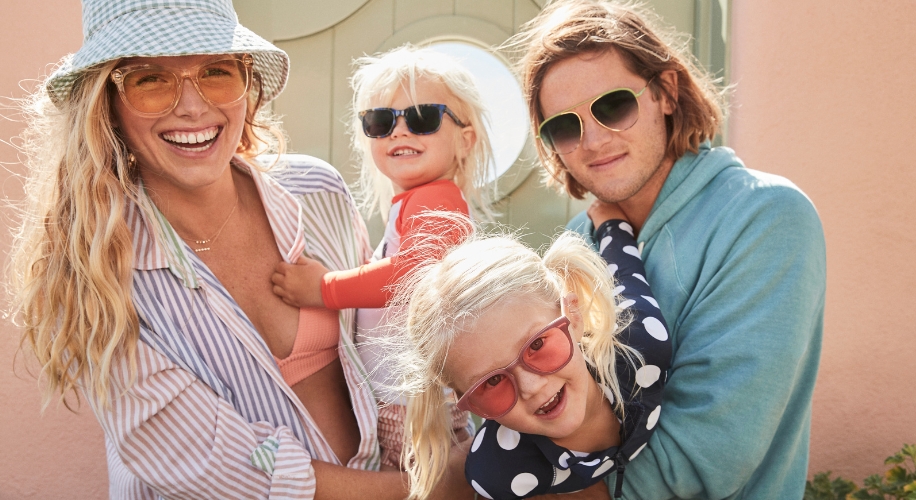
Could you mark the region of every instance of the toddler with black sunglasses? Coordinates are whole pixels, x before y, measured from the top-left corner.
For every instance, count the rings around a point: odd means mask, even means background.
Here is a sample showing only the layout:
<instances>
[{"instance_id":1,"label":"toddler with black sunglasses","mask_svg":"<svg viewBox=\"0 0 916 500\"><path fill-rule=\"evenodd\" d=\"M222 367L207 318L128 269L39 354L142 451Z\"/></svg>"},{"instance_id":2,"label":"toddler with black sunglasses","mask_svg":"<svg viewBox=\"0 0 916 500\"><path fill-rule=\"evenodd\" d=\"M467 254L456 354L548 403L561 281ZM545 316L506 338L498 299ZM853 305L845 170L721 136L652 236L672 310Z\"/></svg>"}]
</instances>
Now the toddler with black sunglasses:
<instances>
[{"instance_id":1,"label":"toddler with black sunglasses","mask_svg":"<svg viewBox=\"0 0 916 500\"><path fill-rule=\"evenodd\" d=\"M429 258L455 243L469 230L467 215L487 219L491 217L486 175L492 152L484 122L484 107L472 77L456 60L428 49L418 49L408 45L377 56L359 58L351 82L354 91L351 135L362 165L358 194L365 208L380 210L387 222L384 237L368 264L349 271L329 272L316 261L302 257L296 265L281 263L272 277L275 292L286 302L297 307L357 308L357 346L379 404L379 438L383 465L399 467L404 436L405 399L391 390L395 383L383 354L372 339L388 336L399 327L388 320L393 312L387 305L398 282L422 259ZM458 435L469 436L468 412L457 410L452 403L448 422ZM431 255L413 235L429 232L433 227L442 237ZM461 218L436 217L433 211L448 212L465 216Z\"/></svg>"},{"instance_id":2,"label":"toddler with black sunglasses","mask_svg":"<svg viewBox=\"0 0 916 500\"><path fill-rule=\"evenodd\" d=\"M625 466L641 452L658 422L662 392L672 351L665 323L647 281L630 224L616 217L601 224L596 232L601 256L573 233L562 234L542 257L510 237L475 237L450 251L440 262L418 267L403 286L395 303L406 305L405 332L391 348L405 393L410 394L406 426L412 430L407 456L412 498L426 498L442 475L452 435L446 420L442 387L452 388L459 397L457 405L486 419L472 442L465 469L467 480L481 497L493 499L523 498L548 493L569 493L589 487L616 471L616 497L619 493Z\"/></svg>"}]
</instances>

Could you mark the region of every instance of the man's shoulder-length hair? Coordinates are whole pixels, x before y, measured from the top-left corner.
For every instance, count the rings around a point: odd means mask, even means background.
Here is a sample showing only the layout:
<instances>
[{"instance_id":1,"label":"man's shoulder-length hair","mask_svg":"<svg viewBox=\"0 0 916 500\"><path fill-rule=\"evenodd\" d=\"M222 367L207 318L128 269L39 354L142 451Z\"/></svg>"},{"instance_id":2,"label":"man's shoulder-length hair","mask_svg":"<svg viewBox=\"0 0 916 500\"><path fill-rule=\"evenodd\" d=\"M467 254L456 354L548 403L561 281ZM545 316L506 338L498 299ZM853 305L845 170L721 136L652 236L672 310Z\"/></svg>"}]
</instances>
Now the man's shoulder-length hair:
<instances>
[{"instance_id":1,"label":"man's shoulder-length hair","mask_svg":"<svg viewBox=\"0 0 916 500\"><path fill-rule=\"evenodd\" d=\"M539 95L544 75L554 63L582 53L616 50L629 70L651 82L649 87L656 100L662 95L675 104L674 112L665 118L668 137L666 157L678 159L688 151L697 152L700 143L714 138L724 119L724 92L706 70L702 68L687 48L687 40L672 29L663 27L656 14L638 3L602 0L559 0L550 3L503 47L520 55L518 65L534 133L544 118L539 110ZM567 172L558 155L546 149L540 141L535 140L538 154L550 175L549 183L562 185L573 198L582 199L588 191ZM677 73L677 90L668 88L663 80L654 77L669 69Z\"/></svg>"}]
</instances>

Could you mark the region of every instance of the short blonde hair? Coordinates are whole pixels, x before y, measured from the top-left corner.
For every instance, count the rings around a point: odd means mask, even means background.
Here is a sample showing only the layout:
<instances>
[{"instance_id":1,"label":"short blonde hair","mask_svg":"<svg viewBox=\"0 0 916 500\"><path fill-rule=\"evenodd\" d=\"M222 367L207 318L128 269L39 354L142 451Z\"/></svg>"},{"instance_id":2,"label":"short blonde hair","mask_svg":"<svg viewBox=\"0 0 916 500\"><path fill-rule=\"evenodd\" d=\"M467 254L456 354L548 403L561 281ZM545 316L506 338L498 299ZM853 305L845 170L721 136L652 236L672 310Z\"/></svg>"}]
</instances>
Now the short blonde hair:
<instances>
[{"instance_id":1,"label":"short blonde hair","mask_svg":"<svg viewBox=\"0 0 916 500\"><path fill-rule=\"evenodd\" d=\"M21 136L21 148L27 169L24 200L19 209L20 224L15 229L7 282L13 299L10 313L15 323L23 328L19 347L30 349L40 362L46 404L56 392L63 398L81 386L105 408L111 383L110 372L118 357L127 356L132 373L136 370L136 348L139 337L139 321L132 302L133 241L125 216L129 201L137 202L139 172L112 122L112 99L120 98L108 79L120 61L116 59L81 72L66 100L53 104L45 83L18 104L28 125ZM268 115L260 113L259 86L254 84L237 153L248 159L272 146L283 148L283 136Z\"/></svg>"},{"instance_id":2,"label":"short blonde hair","mask_svg":"<svg viewBox=\"0 0 916 500\"><path fill-rule=\"evenodd\" d=\"M544 118L539 107L539 95L544 76L555 63L583 53L617 51L629 70L647 80L654 99L664 94L675 106L674 113L665 117L668 140L665 157L678 159L688 151L696 153L701 142L713 139L721 127L724 117L724 92L717 87L713 78L696 60L687 47L686 39L670 28L665 28L655 13L635 2L600 0L558 0L551 3L529 22L505 45L505 49L522 54L518 63L534 135ZM546 149L538 139L535 146L548 174L548 184L556 184L574 198L582 199L588 191L566 170L558 154ZM668 89L662 80L654 77L668 69L677 72L677 89Z\"/></svg>"},{"instance_id":3,"label":"short blonde hair","mask_svg":"<svg viewBox=\"0 0 916 500\"><path fill-rule=\"evenodd\" d=\"M492 218L491 204L496 183L490 183L488 177L493 155L491 143L485 126L486 110L472 75L454 58L428 48L420 48L407 44L387 52L358 58L354 62L356 69L350 81L354 92L349 127L353 149L360 167L360 175L356 191L362 207L368 216L378 209L386 219L394 192L392 182L376 168L370 150L370 139L364 135L358 113L380 103L389 103L400 88L417 104L415 88L418 80L425 79L442 84L455 101L453 111L461 121L475 129L476 142L468 155L458 167L455 182L468 200L472 213L483 220Z\"/></svg>"},{"instance_id":4,"label":"short blonde hair","mask_svg":"<svg viewBox=\"0 0 916 500\"><path fill-rule=\"evenodd\" d=\"M395 303L407 305L405 327L396 356L400 382L409 399L406 422L403 463L409 464L411 498L426 498L445 472L449 448L454 438L442 387L453 383L443 370L450 346L458 335L473 328L478 318L488 309L507 300L520 297L558 307L563 296L570 292L577 293L585 331L581 344L587 362L595 368L598 383L612 391L617 413L622 416L622 404L615 369L616 353L622 353L629 360L641 359L637 352L621 344L617 338L623 322L616 314L613 280L607 272L607 265L579 236L568 232L558 237L542 257L512 236L482 236L478 233L454 248L439 262L420 267L401 290Z\"/></svg>"}]
</instances>

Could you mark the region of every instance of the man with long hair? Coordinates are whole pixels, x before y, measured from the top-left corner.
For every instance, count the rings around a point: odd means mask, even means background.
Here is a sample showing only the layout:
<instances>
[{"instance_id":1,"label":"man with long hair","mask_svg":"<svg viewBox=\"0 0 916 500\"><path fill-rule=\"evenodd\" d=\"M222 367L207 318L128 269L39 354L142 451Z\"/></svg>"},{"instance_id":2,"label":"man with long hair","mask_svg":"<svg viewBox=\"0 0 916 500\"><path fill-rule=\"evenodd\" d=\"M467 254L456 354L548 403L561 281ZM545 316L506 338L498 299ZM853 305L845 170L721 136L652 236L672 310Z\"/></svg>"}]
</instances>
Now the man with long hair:
<instances>
[{"instance_id":1,"label":"man with long hair","mask_svg":"<svg viewBox=\"0 0 916 500\"><path fill-rule=\"evenodd\" d=\"M802 498L807 470L812 395L820 353L825 290L825 249L821 223L809 199L787 179L746 168L731 149L710 146L723 121L722 92L672 35L654 26L651 13L628 5L600 0L562 0L550 4L512 40L521 53L520 68L541 161L549 174L548 181L578 200L591 193L596 199L588 211L571 221L570 226L590 236L600 224L627 220L640 245L630 251L642 257L659 306L670 328L673 356L656 430L647 447L635 453L607 479L610 491L621 490L625 498Z\"/></svg>"}]
</instances>

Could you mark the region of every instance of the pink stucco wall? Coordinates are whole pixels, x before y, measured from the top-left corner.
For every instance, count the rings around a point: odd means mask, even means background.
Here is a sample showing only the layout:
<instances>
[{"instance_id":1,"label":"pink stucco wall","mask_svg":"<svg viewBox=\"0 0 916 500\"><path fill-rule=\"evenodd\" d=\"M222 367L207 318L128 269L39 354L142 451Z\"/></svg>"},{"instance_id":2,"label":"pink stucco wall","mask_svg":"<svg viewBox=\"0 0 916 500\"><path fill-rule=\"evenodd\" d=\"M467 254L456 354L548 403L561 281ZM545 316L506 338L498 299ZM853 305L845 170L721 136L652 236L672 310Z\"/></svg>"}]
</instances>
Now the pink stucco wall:
<instances>
[{"instance_id":1,"label":"pink stucco wall","mask_svg":"<svg viewBox=\"0 0 916 500\"><path fill-rule=\"evenodd\" d=\"M754 2L733 0L732 80L737 82L728 140L750 167L781 174L794 180L814 200L824 222L828 247L828 288L826 328L821 372L815 396L811 472L830 469L857 480L883 469L883 459L905 442L916 442L916 399L910 386L916 378L916 300L915 233L907 226L916 216L916 163L908 149L916 130L916 100L912 95L916 73L912 48L916 46L916 5L910 0L871 2L828 0ZM7 323L0 323L0 480L0 500L26 498L105 498L107 491L102 434L87 408L75 415L54 404L42 415L35 380L27 373L31 364L19 357L14 364L19 332ZM22 96L18 82L45 74L47 63L80 46L80 8L77 0L0 0L0 96ZM16 150L0 142L0 185L3 197L18 197ZM17 134L19 125L0 118L0 141ZM10 240L5 229L0 235L0 250L5 256ZM11 213L4 208L4 225Z\"/></svg>"},{"instance_id":2,"label":"pink stucco wall","mask_svg":"<svg viewBox=\"0 0 916 500\"><path fill-rule=\"evenodd\" d=\"M732 0L732 81L737 83L728 141L749 167L788 176L810 196L822 217L827 240L828 286L822 362L814 399L810 472L832 470L860 482L865 475L885 470L884 458L899 450L903 443L916 443L916 262L916 193L916 161L912 152L916 130L916 4L911 0L864 2L857 0L774 0L764 1Z\"/></svg>"}]
</instances>

